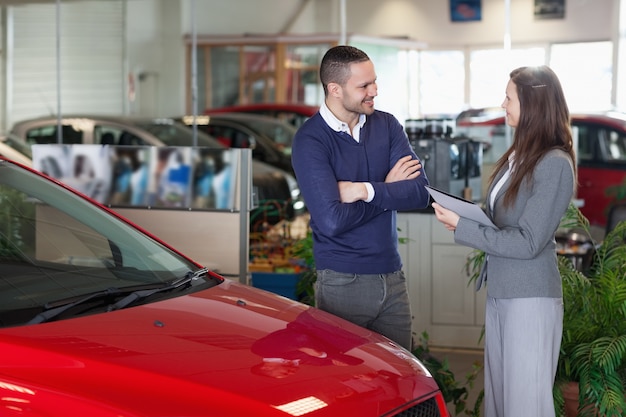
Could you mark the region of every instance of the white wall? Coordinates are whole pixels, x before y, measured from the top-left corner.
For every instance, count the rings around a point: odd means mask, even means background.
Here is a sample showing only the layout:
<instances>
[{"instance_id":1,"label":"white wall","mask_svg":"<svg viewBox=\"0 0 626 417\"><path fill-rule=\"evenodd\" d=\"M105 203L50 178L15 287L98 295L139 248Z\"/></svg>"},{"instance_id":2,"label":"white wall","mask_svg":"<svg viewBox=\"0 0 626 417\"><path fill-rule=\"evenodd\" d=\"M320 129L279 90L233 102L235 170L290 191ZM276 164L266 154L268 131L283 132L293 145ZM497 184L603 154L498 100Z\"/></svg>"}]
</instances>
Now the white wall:
<instances>
[{"instance_id":1,"label":"white wall","mask_svg":"<svg viewBox=\"0 0 626 417\"><path fill-rule=\"evenodd\" d=\"M449 0L345 0L347 13L347 32L371 36L407 37L428 43L430 47L491 44L501 44L505 29L505 0L482 0L482 20L478 22L450 22ZM304 4L304 10L295 20L289 33L327 33L340 31L340 0L237 0L228 3L221 0L195 0L197 33L216 35L231 34L276 34L291 20L300 6ZM554 42L610 39L617 29L614 10L620 0L567 0L565 19L535 20L533 14L534 0L510 0L510 30L513 43ZM184 33L191 33L191 15L189 11L194 0L168 0L167 3L181 3ZM127 0L130 2L150 3L146 0Z\"/></svg>"},{"instance_id":2,"label":"white wall","mask_svg":"<svg viewBox=\"0 0 626 417\"><path fill-rule=\"evenodd\" d=\"M230 2L219 0L84 0L78 2L62 0L64 11L92 7L97 10L107 4L125 4L124 60L122 64L119 97L127 97L127 88L131 80L135 87L135 102L128 98L123 104L104 109L108 112L155 115L176 115L185 111L186 71L185 36L190 34L194 25L199 35L277 34L282 30L295 34L340 33L340 0L237 0ZM483 17L480 22L451 23L448 0L345 0L347 11L347 33L368 36L391 36L423 41L431 49L454 47L495 46L503 45L505 0L482 0ZM532 12L534 0L511 0L511 32L513 45L570 41L605 40L618 38L617 20L618 0L566 0L566 17L562 19L535 21ZM52 1L45 5L31 4L17 7L44 7L51 9ZM6 80L7 84L1 93L5 98L13 80ZM82 31L86 42L93 37L93 32ZM93 79L94 84L102 84L100 79ZM54 50L48 49L49 56L53 57Z\"/></svg>"},{"instance_id":3,"label":"white wall","mask_svg":"<svg viewBox=\"0 0 626 417\"><path fill-rule=\"evenodd\" d=\"M505 0L482 0L482 20L478 22L450 22L449 1L445 0L434 1L428 0L390 0L386 1L364 0L347 0L349 12L347 23L348 31L361 32L369 35L392 36L406 36L426 42L432 47L502 43L505 26ZM570 41L610 39L613 21L611 17L614 0L567 0L565 19L535 20L533 14L534 0L511 0L510 5L511 18L510 23L511 38L513 43Z\"/></svg>"},{"instance_id":4,"label":"white wall","mask_svg":"<svg viewBox=\"0 0 626 417\"><path fill-rule=\"evenodd\" d=\"M5 76L0 94L7 108L0 115L0 127L6 131L15 121L38 116L81 111L86 113L97 112L103 108L115 109L121 112L125 97L123 62L123 29L122 20L124 9L121 1L109 2L84 1L64 4L59 9L53 3L8 7L3 10L4 18L0 24L6 41L2 46L1 63Z\"/></svg>"},{"instance_id":5,"label":"white wall","mask_svg":"<svg viewBox=\"0 0 626 417\"><path fill-rule=\"evenodd\" d=\"M340 0L237 0L231 3L218 0L127 0L128 50L129 70L144 72L148 76L137 83L137 90L143 90L141 107L145 112L162 115L178 114L185 109L185 55L184 36L192 33L193 25L198 35L276 34L284 29L293 34L340 33ZM346 0L346 33L373 36L402 37L424 42L429 49L503 45L505 30L505 0L482 0L482 20L478 22L450 22L449 0ZM513 46L540 43L617 39L617 0L567 0L565 19L535 20L533 13L534 0L510 0L510 33Z\"/></svg>"},{"instance_id":6,"label":"white wall","mask_svg":"<svg viewBox=\"0 0 626 417\"><path fill-rule=\"evenodd\" d=\"M290 33L314 33L315 29L312 14L314 0L297 1L291 0L237 0L231 3L219 0L127 0L127 44L128 70L135 78L137 93L137 102L129 104L129 112L134 114L163 115L179 115L185 110L185 88L186 72L190 71L185 65L185 36L193 34L194 26L197 34L212 35L276 34L285 29Z\"/></svg>"},{"instance_id":7,"label":"white wall","mask_svg":"<svg viewBox=\"0 0 626 417\"><path fill-rule=\"evenodd\" d=\"M134 79L137 93L135 101L129 103L129 113L136 114L173 116L183 113L185 97L185 53L182 24L182 14L179 0L127 0L126 30L127 34L127 64L128 72Z\"/></svg>"},{"instance_id":8,"label":"white wall","mask_svg":"<svg viewBox=\"0 0 626 417\"><path fill-rule=\"evenodd\" d=\"M125 111L135 115L141 107L147 114L156 111L154 104L150 105L154 101L158 102L158 83L159 79L162 53L160 29L162 25L161 8L158 3L152 0L135 0L127 2L126 17L126 51L127 61L125 65L125 73L133 75L137 100L146 100L145 104L130 100ZM143 81L139 81L140 74Z\"/></svg>"},{"instance_id":9,"label":"white wall","mask_svg":"<svg viewBox=\"0 0 626 417\"><path fill-rule=\"evenodd\" d=\"M179 3L182 14L184 33L190 33L192 16L195 17L198 33L216 35L249 34L279 34L283 29L290 33L298 32L312 33L316 31L312 14L313 9L319 0L236 0L229 2L221 0L167 0L168 3ZM293 19L296 23L295 27L289 26ZM300 13L298 13L302 5L305 9ZM195 4L195 13L191 14Z\"/></svg>"},{"instance_id":10,"label":"white wall","mask_svg":"<svg viewBox=\"0 0 626 417\"><path fill-rule=\"evenodd\" d=\"M407 37L425 42L434 47L500 43L505 29L505 0L482 0L482 21L459 23L450 21L449 0L346 0L347 18L347 32L373 36ZM340 32L340 0L238 0L227 5L220 0L196 0L196 23L199 33L210 34L275 34L291 20L301 3L306 5L303 12L295 21L291 33L317 33ZM609 39L614 29L613 8L617 0L567 0L565 19L535 20L533 14L534 0L510 0L512 41L522 43L535 42ZM183 10L184 30L188 33L191 27L189 10L193 0L180 0Z\"/></svg>"}]
</instances>

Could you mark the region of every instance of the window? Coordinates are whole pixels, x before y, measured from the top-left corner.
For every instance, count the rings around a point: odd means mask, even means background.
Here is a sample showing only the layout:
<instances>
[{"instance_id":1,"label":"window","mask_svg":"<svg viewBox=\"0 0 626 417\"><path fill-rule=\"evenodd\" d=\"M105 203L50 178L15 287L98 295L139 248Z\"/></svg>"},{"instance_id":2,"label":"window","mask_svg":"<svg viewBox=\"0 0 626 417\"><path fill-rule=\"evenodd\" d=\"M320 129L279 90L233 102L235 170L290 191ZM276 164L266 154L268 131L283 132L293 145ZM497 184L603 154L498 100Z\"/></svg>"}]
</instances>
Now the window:
<instances>
[{"instance_id":1,"label":"window","mask_svg":"<svg viewBox=\"0 0 626 417\"><path fill-rule=\"evenodd\" d=\"M455 115L459 113L464 109L465 97L465 63L464 52L457 50L449 51L421 51L420 58L419 99L421 113L428 117L432 117Z\"/></svg>"},{"instance_id":2,"label":"window","mask_svg":"<svg viewBox=\"0 0 626 417\"><path fill-rule=\"evenodd\" d=\"M391 113L402 122L409 117L409 112L408 105L410 101L410 92L407 87L411 74L409 67L409 52L405 49L399 46L391 45L380 45L375 43L365 42L353 42L350 44L364 51L365 51L374 64L377 77L378 95L375 101L377 109Z\"/></svg>"},{"instance_id":3,"label":"window","mask_svg":"<svg viewBox=\"0 0 626 417\"><path fill-rule=\"evenodd\" d=\"M295 103L302 103L312 105L318 105L324 100L324 95L322 87L319 80L319 64L324 54L329 47L327 44L313 44L311 45L289 45L287 48L287 58L285 62L285 69L287 77L287 81L286 102Z\"/></svg>"},{"instance_id":4,"label":"window","mask_svg":"<svg viewBox=\"0 0 626 417\"><path fill-rule=\"evenodd\" d=\"M578 125L573 130L577 133L578 143L578 148L577 155L579 162L593 162L595 153L594 141L590 138L595 135L595 131L591 133L589 126L585 125Z\"/></svg>"},{"instance_id":5,"label":"window","mask_svg":"<svg viewBox=\"0 0 626 417\"><path fill-rule=\"evenodd\" d=\"M212 44L210 39L197 47L197 85L198 89L197 102L198 109L201 113L206 109L242 104L273 102L282 103L294 103L319 105L324 96L318 79L319 63L323 55L331 44L324 42L319 43L304 40L300 41L295 39L291 42L268 39L260 43L246 44L248 39L243 39L224 46L219 39L215 40L216 44ZM191 109L192 92L188 90L188 109Z\"/></svg>"},{"instance_id":6,"label":"window","mask_svg":"<svg viewBox=\"0 0 626 417\"><path fill-rule=\"evenodd\" d=\"M521 66L543 65L545 61L545 49L541 47L530 47L532 48L506 50L502 49L495 49L475 50L470 53L470 107L476 108L500 106L504 98L506 86L509 79L509 73L514 69Z\"/></svg>"},{"instance_id":7,"label":"window","mask_svg":"<svg viewBox=\"0 0 626 417\"><path fill-rule=\"evenodd\" d=\"M57 125L47 125L29 130L26 134L26 139L29 144L50 144L58 142L57 133ZM83 143L83 131L73 125L63 125L61 139L63 144L79 144Z\"/></svg>"},{"instance_id":8,"label":"window","mask_svg":"<svg viewBox=\"0 0 626 417\"><path fill-rule=\"evenodd\" d=\"M615 131L608 131L606 137L608 142L607 146L609 151L609 162L613 161L618 162L626 162L626 138Z\"/></svg>"},{"instance_id":9,"label":"window","mask_svg":"<svg viewBox=\"0 0 626 417\"><path fill-rule=\"evenodd\" d=\"M551 45L550 66L558 75L566 96L570 111L598 111L609 110L611 106L612 76L612 41L594 42L559 44Z\"/></svg>"}]
</instances>

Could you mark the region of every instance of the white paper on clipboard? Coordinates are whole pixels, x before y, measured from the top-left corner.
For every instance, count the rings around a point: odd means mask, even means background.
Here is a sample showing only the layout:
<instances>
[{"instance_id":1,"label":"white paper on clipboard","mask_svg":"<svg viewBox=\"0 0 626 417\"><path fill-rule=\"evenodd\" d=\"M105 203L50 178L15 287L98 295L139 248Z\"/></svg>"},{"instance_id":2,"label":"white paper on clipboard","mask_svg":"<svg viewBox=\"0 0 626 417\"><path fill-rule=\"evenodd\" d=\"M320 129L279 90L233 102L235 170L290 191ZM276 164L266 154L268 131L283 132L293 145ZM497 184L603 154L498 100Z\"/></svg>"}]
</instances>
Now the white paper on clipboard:
<instances>
[{"instance_id":1,"label":"white paper on clipboard","mask_svg":"<svg viewBox=\"0 0 626 417\"><path fill-rule=\"evenodd\" d=\"M485 225L495 228L497 228L482 209L477 204L459 197L437 189L431 186L425 186L425 187L435 201L443 207L455 212L460 216L473 220Z\"/></svg>"}]
</instances>

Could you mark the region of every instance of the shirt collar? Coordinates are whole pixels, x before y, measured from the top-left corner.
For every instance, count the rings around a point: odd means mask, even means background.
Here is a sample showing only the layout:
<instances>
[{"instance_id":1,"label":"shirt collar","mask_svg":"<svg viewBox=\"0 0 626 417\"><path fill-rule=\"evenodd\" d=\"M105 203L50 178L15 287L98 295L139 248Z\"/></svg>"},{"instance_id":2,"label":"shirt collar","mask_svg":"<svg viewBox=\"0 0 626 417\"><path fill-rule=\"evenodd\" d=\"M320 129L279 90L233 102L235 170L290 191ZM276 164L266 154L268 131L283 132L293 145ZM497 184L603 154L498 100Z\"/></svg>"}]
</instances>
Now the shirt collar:
<instances>
[{"instance_id":1,"label":"shirt collar","mask_svg":"<svg viewBox=\"0 0 626 417\"><path fill-rule=\"evenodd\" d=\"M512 172L515 167L515 151L512 151L508 158L509 168Z\"/></svg>"},{"instance_id":2,"label":"shirt collar","mask_svg":"<svg viewBox=\"0 0 626 417\"><path fill-rule=\"evenodd\" d=\"M360 136L360 130L366 122L366 114L360 114L358 123L355 127L353 132L350 131L348 124L338 119L329 109L324 100L320 107L320 113L325 122L334 130L338 132L345 132L349 134L354 137L354 139L358 141Z\"/></svg>"}]
</instances>

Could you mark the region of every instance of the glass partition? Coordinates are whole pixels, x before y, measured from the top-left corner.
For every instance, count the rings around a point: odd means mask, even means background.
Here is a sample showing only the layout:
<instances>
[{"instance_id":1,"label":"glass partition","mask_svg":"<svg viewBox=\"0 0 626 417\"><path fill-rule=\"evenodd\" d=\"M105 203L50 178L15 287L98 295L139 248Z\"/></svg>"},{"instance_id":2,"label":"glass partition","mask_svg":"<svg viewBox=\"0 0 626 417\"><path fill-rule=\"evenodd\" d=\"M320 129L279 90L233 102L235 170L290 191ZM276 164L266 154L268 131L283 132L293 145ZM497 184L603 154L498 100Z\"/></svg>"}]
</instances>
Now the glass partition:
<instances>
[{"instance_id":1,"label":"glass partition","mask_svg":"<svg viewBox=\"0 0 626 417\"><path fill-rule=\"evenodd\" d=\"M205 210L235 210L239 154L240 150L193 147L121 146L75 145L52 145L33 145L33 167L76 189L94 200L112 207L138 207Z\"/></svg>"}]
</instances>

